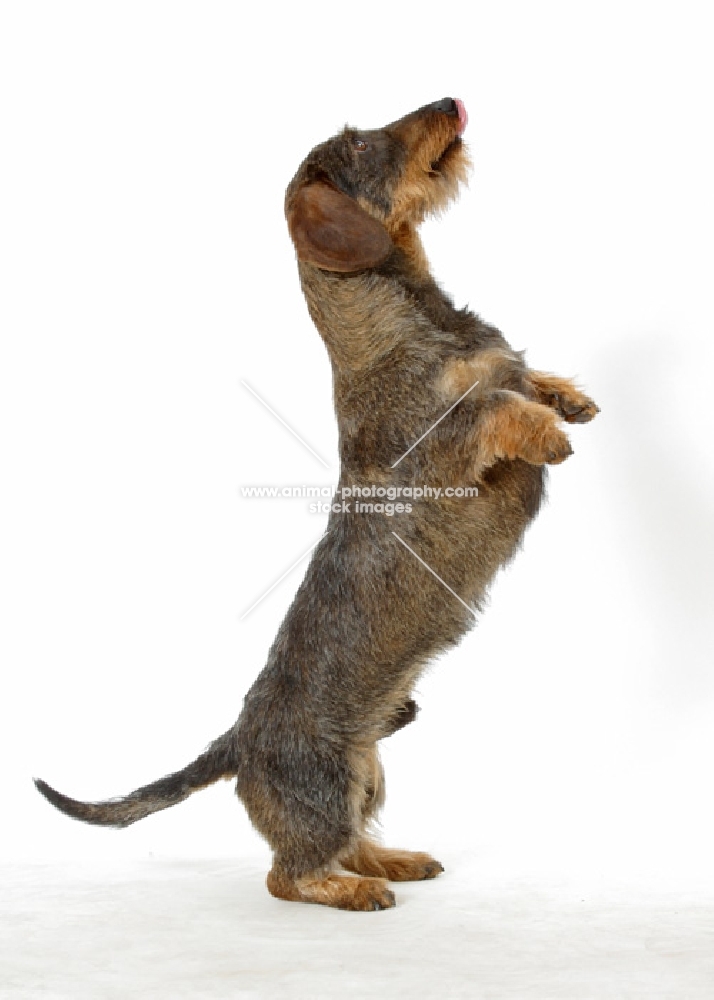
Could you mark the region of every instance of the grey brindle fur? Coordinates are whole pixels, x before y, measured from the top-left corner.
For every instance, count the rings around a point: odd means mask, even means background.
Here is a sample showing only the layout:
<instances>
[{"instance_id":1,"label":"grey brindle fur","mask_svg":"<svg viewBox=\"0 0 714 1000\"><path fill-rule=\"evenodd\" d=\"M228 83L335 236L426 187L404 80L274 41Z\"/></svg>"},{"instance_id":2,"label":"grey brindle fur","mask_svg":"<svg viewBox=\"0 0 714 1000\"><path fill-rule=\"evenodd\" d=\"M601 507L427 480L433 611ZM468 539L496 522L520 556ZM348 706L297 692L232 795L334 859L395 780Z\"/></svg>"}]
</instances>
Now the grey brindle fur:
<instances>
[{"instance_id":1,"label":"grey brindle fur","mask_svg":"<svg viewBox=\"0 0 714 1000\"><path fill-rule=\"evenodd\" d=\"M416 229L426 215L443 209L455 195L469 165L461 137L466 119L462 103L447 97L377 131L346 130L310 152L287 190L286 213L307 306L332 360L341 467L340 486L477 485L478 497L414 501L411 513L333 513L258 678L247 695L238 721L189 766L117 800L89 804L69 799L39 780L36 786L59 810L90 823L122 827L177 802L219 778L232 778L251 819L275 853L267 887L275 896L354 909L384 909L395 902L386 880L432 878L443 868L427 854L381 848L369 830L385 792L376 743L415 717L411 695L415 682L430 659L458 642L475 617L392 534L396 532L466 604L478 609L496 571L513 556L543 496L544 465L562 461L572 452L561 422L585 422L598 408L568 380L531 371L498 331L454 304L433 279ZM396 461L475 382L479 384L394 468Z\"/></svg>"}]
</instances>

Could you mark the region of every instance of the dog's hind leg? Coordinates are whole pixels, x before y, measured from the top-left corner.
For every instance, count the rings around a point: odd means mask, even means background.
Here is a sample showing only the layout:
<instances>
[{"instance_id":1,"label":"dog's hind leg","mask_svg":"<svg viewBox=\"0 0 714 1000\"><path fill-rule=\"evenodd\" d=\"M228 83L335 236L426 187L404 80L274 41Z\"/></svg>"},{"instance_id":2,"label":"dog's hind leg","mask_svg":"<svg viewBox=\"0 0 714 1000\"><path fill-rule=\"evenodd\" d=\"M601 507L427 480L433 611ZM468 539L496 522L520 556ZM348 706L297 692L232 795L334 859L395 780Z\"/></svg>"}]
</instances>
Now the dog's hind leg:
<instances>
[{"instance_id":1,"label":"dog's hind leg","mask_svg":"<svg viewBox=\"0 0 714 1000\"><path fill-rule=\"evenodd\" d=\"M358 875L362 874L371 877L358 877L336 873L335 869L341 864L338 856L329 859L320 868L304 873L304 864L302 858L305 852L299 844L287 844L275 853L272 868L267 877L267 887L271 894L281 899L322 904L348 910L366 911L387 909L395 905L395 895L388 889L385 875L381 873L363 872L353 869ZM352 843L359 843L358 838L353 838Z\"/></svg>"},{"instance_id":2,"label":"dog's hind leg","mask_svg":"<svg viewBox=\"0 0 714 1000\"><path fill-rule=\"evenodd\" d=\"M267 877L267 887L271 894L281 899L315 903L351 910L380 910L394 906L395 899L384 877L359 877L338 873L339 859L358 843L363 824L363 805L366 794L365 764L363 752L346 753L295 739L293 744L270 759L266 757L264 767L257 767L259 756L255 753L252 766L239 773L237 790L247 809L252 822L268 841L274 852L273 866Z\"/></svg>"},{"instance_id":3,"label":"dog's hind leg","mask_svg":"<svg viewBox=\"0 0 714 1000\"><path fill-rule=\"evenodd\" d=\"M365 770L364 796L362 804L362 831L355 845L339 859L342 867L359 875L383 878L392 881L414 881L434 878L444 870L442 865L427 853L385 848L366 832L384 802L385 793L383 768L375 745L365 756Z\"/></svg>"}]
</instances>

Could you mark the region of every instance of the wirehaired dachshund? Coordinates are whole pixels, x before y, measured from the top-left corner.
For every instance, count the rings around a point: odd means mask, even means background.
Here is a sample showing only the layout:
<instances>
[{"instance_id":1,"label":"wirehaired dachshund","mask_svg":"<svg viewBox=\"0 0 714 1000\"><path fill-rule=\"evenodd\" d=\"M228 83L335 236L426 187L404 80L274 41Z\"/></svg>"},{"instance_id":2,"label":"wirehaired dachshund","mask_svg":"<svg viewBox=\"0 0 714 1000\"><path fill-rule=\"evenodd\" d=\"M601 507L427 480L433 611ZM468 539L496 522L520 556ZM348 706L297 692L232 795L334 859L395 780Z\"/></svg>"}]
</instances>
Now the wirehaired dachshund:
<instances>
[{"instance_id":1,"label":"wirehaired dachshund","mask_svg":"<svg viewBox=\"0 0 714 1000\"><path fill-rule=\"evenodd\" d=\"M572 453L563 423L589 422L599 408L569 380L531 370L498 330L467 309L457 309L433 278L417 230L424 218L447 207L467 175L468 160L462 137L468 119L462 102L446 97L378 130L346 129L309 152L287 189L285 210L307 307L332 361L341 468L339 489L374 486L408 491L416 484L477 486L478 496L423 497L392 518L375 503L373 511L334 510L270 651L267 663L248 693L238 722L187 767L116 800L88 804L69 799L38 779L38 790L62 812L90 823L122 827L176 803L218 779L236 778L236 792L275 855L266 886L275 897L354 910L379 910L395 905L389 882L433 878L444 869L429 854L384 848L370 830L385 795L377 742L414 718L413 686L428 662L460 640L471 626L496 571L512 558L543 497L545 466L561 463Z\"/></svg>"}]
</instances>

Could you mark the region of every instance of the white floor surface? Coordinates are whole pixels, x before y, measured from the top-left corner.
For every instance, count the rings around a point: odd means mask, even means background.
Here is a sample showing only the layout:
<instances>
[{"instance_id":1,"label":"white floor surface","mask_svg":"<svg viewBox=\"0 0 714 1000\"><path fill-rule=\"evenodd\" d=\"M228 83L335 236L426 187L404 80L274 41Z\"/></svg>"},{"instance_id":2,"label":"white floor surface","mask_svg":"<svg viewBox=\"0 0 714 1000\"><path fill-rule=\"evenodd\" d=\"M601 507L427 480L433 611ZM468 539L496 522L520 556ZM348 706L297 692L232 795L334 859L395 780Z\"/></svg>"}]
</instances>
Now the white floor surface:
<instances>
[{"instance_id":1,"label":"white floor surface","mask_svg":"<svg viewBox=\"0 0 714 1000\"><path fill-rule=\"evenodd\" d=\"M356 914L274 900L264 888L265 864L257 859L196 861L156 859L117 862L115 866L61 863L0 868L0 997L4 1000L116 1000L135 997L201 1000L232 998L394 998L558 1000L711 1000L714 996L714 896L684 891L658 892L588 885L575 879L560 883L490 876L477 861L444 857L450 869L436 881L396 886L398 905L393 911Z\"/></svg>"}]
</instances>

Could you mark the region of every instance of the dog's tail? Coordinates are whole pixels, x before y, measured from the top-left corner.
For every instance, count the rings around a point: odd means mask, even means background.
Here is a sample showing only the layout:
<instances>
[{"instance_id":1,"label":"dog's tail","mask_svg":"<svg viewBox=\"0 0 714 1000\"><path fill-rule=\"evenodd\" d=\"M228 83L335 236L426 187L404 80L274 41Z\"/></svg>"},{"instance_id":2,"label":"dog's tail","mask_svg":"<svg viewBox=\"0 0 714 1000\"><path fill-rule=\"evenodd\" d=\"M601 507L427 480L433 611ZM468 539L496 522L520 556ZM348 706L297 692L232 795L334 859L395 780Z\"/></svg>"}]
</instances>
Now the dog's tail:
<instances>
[{"instance_id":1,"label":"dog's tail","mask_svg":"<svg viewBox=\"0 0 714 1000\"><path fill-rule=\"evenodd\" d=\"M60 793L40 779L33 779L38 790L52 805L69 816L91 824L123 828L151 814L179 803L196 791L221 779L235 776L237 759L233 728L213 742L204 753L183 769L137 789L125 797L96 803L77 801Z\"/></svg>"}]
</instances>

